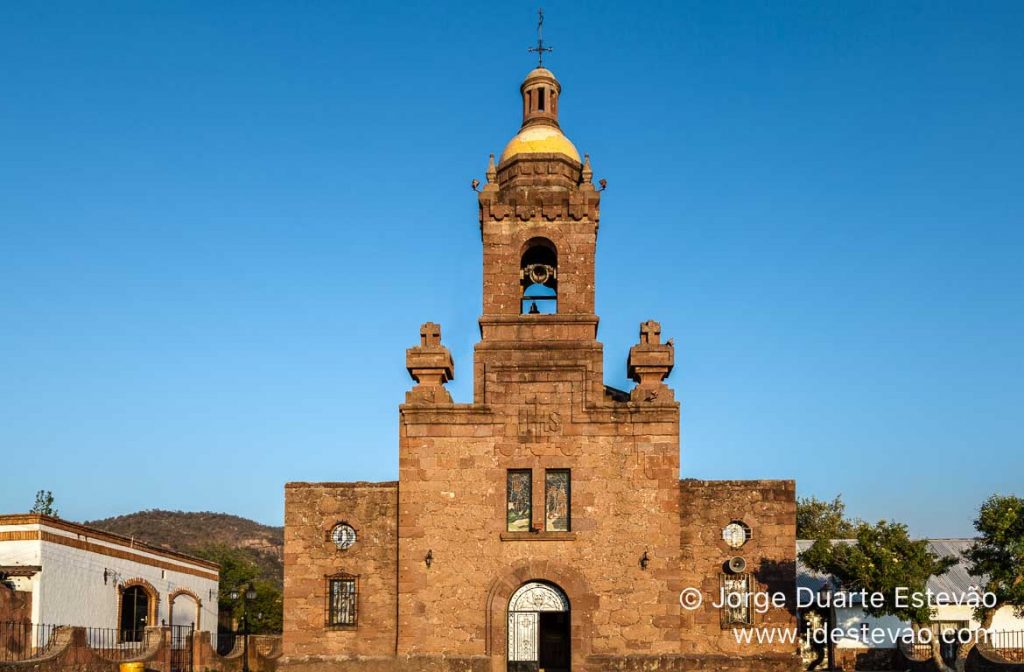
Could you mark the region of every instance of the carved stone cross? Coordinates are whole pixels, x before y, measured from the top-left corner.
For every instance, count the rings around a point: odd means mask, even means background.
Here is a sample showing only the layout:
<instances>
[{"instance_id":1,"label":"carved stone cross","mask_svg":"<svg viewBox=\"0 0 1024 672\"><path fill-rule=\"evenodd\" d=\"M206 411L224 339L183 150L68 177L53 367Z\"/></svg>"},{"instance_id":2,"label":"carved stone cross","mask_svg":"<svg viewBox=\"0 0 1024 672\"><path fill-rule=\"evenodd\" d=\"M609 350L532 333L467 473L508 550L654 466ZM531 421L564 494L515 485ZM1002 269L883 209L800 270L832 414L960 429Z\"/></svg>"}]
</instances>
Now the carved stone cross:
<instances>
[{"instance_id":1,"label":"carved stone cross","mask_svg":"<svg viewBox=\"0 0 1024 672\"><path fill-rule=\"evenodd\" d=\"M438 346L441 342L441 328L439 324L428 322L422 325L420 330L421 342L421 346Z\"/></svg>"},{"instance_id":2,"label":"carved stone cross","mask_svg":"<svg viewBox=\"0 0 1024 672\"><path fill-rule=\"evenodd\" d=\"M659 323L653 320L649 320L641 324L640 335L640 342L643 344L656 345L660 344L660 339L661 327Z\"/></svg>"},{"instance_id":3,"label":"carved stone cross","mask_svg":"<svg viewBox=\"0 0 1024 672\"><path fill-rule=\"evenodd\" d=\"M406 368L417 384L406 395L406 403L450 404L452 402L450 394L443 386L454 377L454 366L449 350L441 344L441 326L435 323L427 322L420 327L420 345L406 350Z\"/></svg>"}]
</instances>

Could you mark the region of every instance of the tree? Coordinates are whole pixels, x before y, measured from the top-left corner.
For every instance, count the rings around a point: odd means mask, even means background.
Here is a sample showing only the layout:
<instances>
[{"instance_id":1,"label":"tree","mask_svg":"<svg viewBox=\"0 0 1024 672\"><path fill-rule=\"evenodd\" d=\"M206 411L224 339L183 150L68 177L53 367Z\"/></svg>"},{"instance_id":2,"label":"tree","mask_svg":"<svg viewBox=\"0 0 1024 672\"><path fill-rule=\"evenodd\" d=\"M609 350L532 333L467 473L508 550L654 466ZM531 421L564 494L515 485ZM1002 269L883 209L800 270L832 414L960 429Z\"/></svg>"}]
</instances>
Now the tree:
<instances>
[{"instance_id":1,"label":"tree","mask_svg":"<svg viewBox=\"0 0 1024 672\"><path fill-rule=\"evenodd\" d=\"M815 497L805 498L798 498L796 522L797 526L797 538L802 539L844 539L851 538L855 531L855 523L845 517L845 504L839 494L831 501L820 500Z\"/></svg>"},{"instance_id":2,"label":"tree","mask_svg":"<svg viewBox=\"0 0 1024 672\"><path fill-rule=\"evenodd\" d=\"M258 596L248 604L249 629L251 633L258 634L281 633L283 621L283 595L277 582L263 575L252 551L220 544L201 548L194 552L197 556L221 565L218 612L222 614L229 614L233 621L240 624L243 613L243 600L241 596L248 585L252 584ZM237 590L240 596L236 601L229 598L232 590Z\"/></svg>"},{"instance_id":3,"label":"tree","mask_svg":"<svg viewBox=\"0 0 1024 672\"><path fill-rule=\"evenodd\" d=\"M51 491L45 490L39 490L36 494L35 503L29 513L36 514L45 515L53 517L59 517L59 512L54 506L54 497Z\"/></svg>"},{"instance_id":4,"label":"tree","mask_svg":"<svg viewBox=\"0 0 1024 672\"><path fill-rule=\"evenodd\" d=\"M987 608L983 603L976 608L976 615L983 629L990 629L997 609L1010 605L1018 618L1024 618L1024 499L1014 496L993 495L982 504L974 525L980 536L964 554L969 563L968 571L972 577L986 577L984 592L995 596ZM958 655L958 670L961 668L959 658L966 658ZM966 648L973 648L973 641Z\"/></svg>"},{"instance_id":5,"label":"tree","mask_svg":"<svg viewBox=\"0 0 1024 672\"><path fill-rule=\"evenodd\" d=\"M831 575L841 590L860 591L884 596L881 603L866 603L863 610L872 617L894 616L903 621L911 623L915 631L927 626L932 617L932 608L926 603L917 606L912 600L897 600L897 590L905 590L907 595L924 594L929 577L940 575L957 563L957 559L940 557L930 551L927 540L911 540L906 526L898 523L882 521L874 525L860 522L854 527L851 543L835 542L826 535L817 538L811 548L801 554L801 559L809 569ZM932 638L932 659L941 671L950 672L941 657L938 638Z\"/></svg>"}]
</instances>

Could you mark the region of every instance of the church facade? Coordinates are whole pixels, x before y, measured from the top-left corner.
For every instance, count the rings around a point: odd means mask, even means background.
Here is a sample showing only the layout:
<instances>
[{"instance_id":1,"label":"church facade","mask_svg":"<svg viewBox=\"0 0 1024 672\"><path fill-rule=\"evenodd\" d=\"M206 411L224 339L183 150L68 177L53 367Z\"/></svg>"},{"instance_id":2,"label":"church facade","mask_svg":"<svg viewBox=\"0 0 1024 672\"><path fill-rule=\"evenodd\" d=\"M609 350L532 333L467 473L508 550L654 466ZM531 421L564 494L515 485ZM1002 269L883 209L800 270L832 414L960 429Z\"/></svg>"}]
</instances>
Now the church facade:
<instances>
[{"instance_id":1,"label":"church facade","mask_svg":"<svg viewBox=\"0 0 1024 672\"><path fill-rule=\"evenodd\" d=\"M666 380L674 367L675 347L655 321L644 322L625 363L636 386L626 392L605 386L595 303L595 259L602 188L594 184L589 157L582 158L558 125L561 86L549 70L537 67L522 82L523 124L497 161L492 157L478 195L483 257L483 308L473 365L473 403L454 403L445 387L456 369L437 324L424 323L417 344L406 351L406 364L414 383L399 411L399 471L397 483L290 483L286 485L283 666L288 669L399 669L523 671L672 669L797 670L796 644L738 643L737 631L795 627L792 596L795 584L795 484L791 481L705 481L680 478L679 404ZM722 594L770 591L789 595L786 606L760 610L748 604L718 610L714 605Z\"/></svg>"}]
</instances>

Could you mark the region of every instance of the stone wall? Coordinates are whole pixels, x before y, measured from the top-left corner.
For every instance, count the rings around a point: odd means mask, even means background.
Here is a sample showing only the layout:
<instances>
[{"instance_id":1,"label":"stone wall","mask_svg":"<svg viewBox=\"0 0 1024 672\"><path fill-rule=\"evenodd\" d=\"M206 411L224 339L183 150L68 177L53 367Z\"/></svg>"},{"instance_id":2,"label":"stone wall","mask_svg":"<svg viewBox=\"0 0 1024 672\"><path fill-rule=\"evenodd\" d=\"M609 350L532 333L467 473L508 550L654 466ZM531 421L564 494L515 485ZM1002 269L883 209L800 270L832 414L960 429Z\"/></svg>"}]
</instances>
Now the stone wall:
<instances>
[{"instance_id":1,"label":"stone wall","mask_svg":"<svg viewBox=\"0 0 1024 672\"><path fill-rule=\"evenodd\" d=\"M171 672L170 627L147 627L147 648L137 656L123 661L107 658L88 646L85 627L60 627L54 631L50 645L36 656L15 662L0 662L0 672L116 672L121 662L143 662L146 672ZM193 671L198 672L240 672L243 667L242 653L240 648L229 657L218 656L211 646L210 632L197 632L193 642ZM253 672L275 672L279 654L278 637L252 636L249 649L249 669Z\"/></svg>"},{"instance_id":2,"label":"stone wall","mask_svg":"<svg viewBox=\"0 0 1024 672\"><path fill-rule=\"evenodd\" d=\"M198 672L242 672L245 647L240 637L234 648L227 656L220 656L212 645L210 632L197 632L194 643L193 671ZM277 636L255 635L249 637L248 660L251 672L275 672L281 653L281 638Z\"/></svg>"},{"instance_id":3,"label":"stone wall","mask_svg":"<svg viewBox=\"0 0 1024 672\"><path fill-rule=\"evenodd\" d=\"M87 647L84 628L74 628L66 627L56 629L51 636L51 643L45 652L35 657L17 662L0 663L0 672L113 672L116 668L116 663L102 659Z\"/></svg>"},{"instance_id":4,"label":"stone wall","mask_svg":"<svg viewBox=\"0 0 1024 672\"><path fill-rule=\"evenodd\" d=\"M395 652L397 597L397 483L290 483L286 486L284 568L284 621L283 654L286 659L300 659L304 656L343 653L350 655L389 655ZM357 580L357 627L327 627L327 577L339 573L354 575ZM331 529L343 521L356 529L357 542L345 551L338 550L330 537Z\"/></svg>"},{"instance_id":5,"label":"stone wall","mask_svg":"<svg viewBox=\"0 0 1024 672\"><path fill-rule=\"evenodd\" d=\"M794 672L801 669L798 658L793 655L771 655L759 654L741 658L716 655L683 655L654 657L644 656L609 657L594 656L588 662L588 672L689 672L694 671L719 672Z\"/></svg>"},{"instance_id":6,"label":"stone wall","mask_svg":"<svg viewBox=\"0 0 1024 672\"><path fill-rule=\"evenodd\" d=\"M664 656L590 656L579 669L588 672L795 672L801 668L795 657L788 655L759 655L742 658L708 655L668 655ZM490 657L482 656L376 656L334 657L310 657L302 661L292 661L287 666L288 672L504 672L504 665L496 666Z\"/></svg>"},{"instance_id":7,"label":"stone wall","mask_svg":"<svg viewBox=\"0 0 1024 672\"><path fill-rule=\"evenodd\" d=\"M492 672L490 659L486 657L404 656L321 656L289 661L287 665L288 672Z\"/></svg>"},{"instance_id":8,"label":"stone wall","mask_svg":"<svg viewBox=\"0 0 1024 672\"><path fill-rule=\"evenodd\" d=\"M443 408L408 405L402 407L400 462L400 613L399 654L506 655L506 608L512 592L527 581L548 581L562 588L571 602L571 640L574 665L592 653L677 652L679 631L678 582L678 406L673 402L646 406L593 399L591 380L601 353L593 348L565 348L553 353L489 349L486 377L488 408L460 404ZM572 486L571 532L545 531L544 470L571 468ZM532 469L534 532L507 532L506 479L508 469ZM645 570L639 563L645 550L651 561ZM427 569L423 558L431 552L434 564ZM550 371L553 357L564 367Z\"/></svg>"},{"instance_id":9,"label":"stone wall","mask_svg":"<svg viewBox=\"0 0 1024 672\"><path fill-rule=\"evenodd\" d=\"M966 672L1024 672L1024 663L1011 662L1002 656L996 651L983 644L978 644L968 653L965 668Z\"/></svg>"},{"instance_id":10,"label":"stone wall","mask_svg":"<svg viewBox=\"0 0 1024 672\"><path fill-rule=\"evenodd\" d=\"M0 583L0 623L26 623L31 621L32 592L14 590Z\"/></svg>"},{"instance_id":11,"label":"stone wall","mask_svg":"<svg viewBox=\"0 0 1024 672\"><path fill-rule=\"evenodd\" d=\"M684 585L699 587L704 595L703 609L684 612L681 634L684 650L745 655L768 652L791 653L796 646L783 644L752 646L737 642L731 626L723 627L720 612L713 607L709 598L719 596L724 565L733 555L744 558L759 590L784 593L787 607L753 614L753 628L795 628L797 624L795 609L796 548L795 531L795 481L713 481L685 480L680 483L681 549L681 578ZM722 529L732 521L743 521L752 531L749 541L740 549L732 549L722 540Z\"/></svg>"},{"instance_id":12,"label":"stone wall","mask_svg":"<svg viewBox=\"0 0 1024 672\"><path fill-rule=\"evenodd\" d=\"M896 670L906 669L898 648L836 647L834 651L835 667L848 672L859 670L869 671Z\"/></svg>"}]
</instances>

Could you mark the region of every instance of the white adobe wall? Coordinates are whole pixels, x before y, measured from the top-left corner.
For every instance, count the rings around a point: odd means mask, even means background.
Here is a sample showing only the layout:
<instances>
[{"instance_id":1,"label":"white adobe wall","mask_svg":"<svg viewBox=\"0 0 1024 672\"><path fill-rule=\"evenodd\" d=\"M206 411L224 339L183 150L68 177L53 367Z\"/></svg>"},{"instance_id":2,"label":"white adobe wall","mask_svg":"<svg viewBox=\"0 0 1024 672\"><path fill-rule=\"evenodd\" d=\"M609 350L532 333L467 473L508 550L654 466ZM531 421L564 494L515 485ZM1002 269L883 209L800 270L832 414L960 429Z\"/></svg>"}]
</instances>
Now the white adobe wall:
<instances>
[{"instance_id":1,"label":"white adobe wall","mask_svg":"<svg viewBox=\"0 0 1024 672\"><path fill-rule=\"evenodd\" d=\"M898 619L891 616L876 618L869 616L861 608L836 608L836 627L846 630L859 630L862 623L866 623L869 629L882 628L885 632L885 641L879 644L863 641L859 638L842 637L836 643L836 648L862 648L866 646L870 648L895 648L896 643L888 641L891 637L889 633L899 634L902 628L907 627Z\"/></svg>"},{"instance_id":2,"label":"white adobe wall","mask_svg":"<svg viewBox=\"0 0 1024 672\"><path fill-rule=\"evenodd\" d=\"M1013 609L1009 607L1003 607L998 610L993 620L992 627L993 630L1015 631L1024 631L1024 619L1016 617Z\"/></svg>"},{"instance_id":3,"label":"white adobe wall","mask_svg":"<svg viewBox=\"0 0 1024 672\"><path fill-rule=\"evenodd\" d=\"M33 623L111 628L118 628L118 581L140 578L152 585L159 594L156 625L172 622L169 595L179 589L187 589L199 596L202 606L198 614L194 600L186 595L176 597L172 624L186 625L194 622L197 628L217 634L217 599L218 581L171 569L163 569L146 562L177 566L189 566L186 560L173 559L138 548L131 548L98 538L36 523L3 525L3 531L45 532L73 540L83 541L140 557L140 561L123 559L50 541L32 540L12 540L0 542L0 565L41 565L42 570L30 579L18 578L16 583L18 590L32 590L32 619ZM207 574L216 574L215 570L200 566L190 567ZM106 584L103 577L105 568L109 572Z\"/></svg>"},{"instance_id":4,"label":"white adobe wall","mask_svg":"<svg viewBox=\"0 0 1024 672\"><path fill-rule=\"evenodd\" d=\"M973 608L962 605L940 605L935 609L935 614L932 620L942 622L968 622L971 629L980 627L980 623L974 617Z\"/></svg>"},{"instance_id":5,"label":"white adobe wall","mask_svg":"<svg viewBox=\"0 0 1024 672\"><path fill-rule=\"evenodd\" d=\"M12 540L0 542L0 565L18 565L41 566L41 543L37 540ZM38 594L40 575L36 574L32 577L18 577L13 580L18 591L30 591L34 595ZM38 622L38 600L33 599L32 608L32 622Z\"/></svg>"},{"instance_id":6,"label":"white adobe wall","mask_svg":"<svg viewBox=\"0 0 1024 672\"><path fill-rule=\"evenodd\" d=\"M197 628L216 633L217 623L217 596L218 582L177 571L163 569L139 562L111 557L47 541L42 541L42 575L35 601L40 605L38 622L58 624L118 628L118 590L114 576L109 575L106 585L103 579L104 569L117 574L121 582L139 577L150 583L159 593L156 625L171 623L169 595L177 589L188 588L201 598L202 607ZM174 624L187 624L196 621L196 608L193 600L185 595L175 600ZM90 543L100 543L96 539L90 539ZM132 553L142 553L136 549Z\"/></svg>"},{"instance_id":7,"label":"white adobe wall","mask_svg":"<svg viewBox=\"0 0 1024 672\"><path fill-rule=\"evenodd\" d=\"M969 628L976 629L981 627L980 621L975 617L973 608L966 605L941 605L936 608L936 614L933 618L934 621L962 621L969 622ZM991 628L993 630L1024 631L1024 619L1017 618L1014 614L1012 607L1001 607L995 614Z\"/></svg>"},{"instance_id":8,"label":"white adobe wall","mask_svg":"<svg viewBox=\"0 0 1024 672\"><path fill-rule=\"evenodd\" d=\"M870 616L858 608L836 609L836 626L844 630L859 629L861 623L867 623L869 628L882 628L893 633L910 626L891 616L876 618ZM946 622L967 621L971 629L980 628L980 622L975 618L971 607L962 605L940 605L936 609L933 621ZM995 631L1024 631L1024 620L1015 616L1012 607L1002 607L996 612L991 629ZM892 648L896 645L887 641L881 644L866 643L857 639L844 637L838 640L836 646L840 648L862 648L866 645L871 648Z\"/></svg>"}]
</instances>

